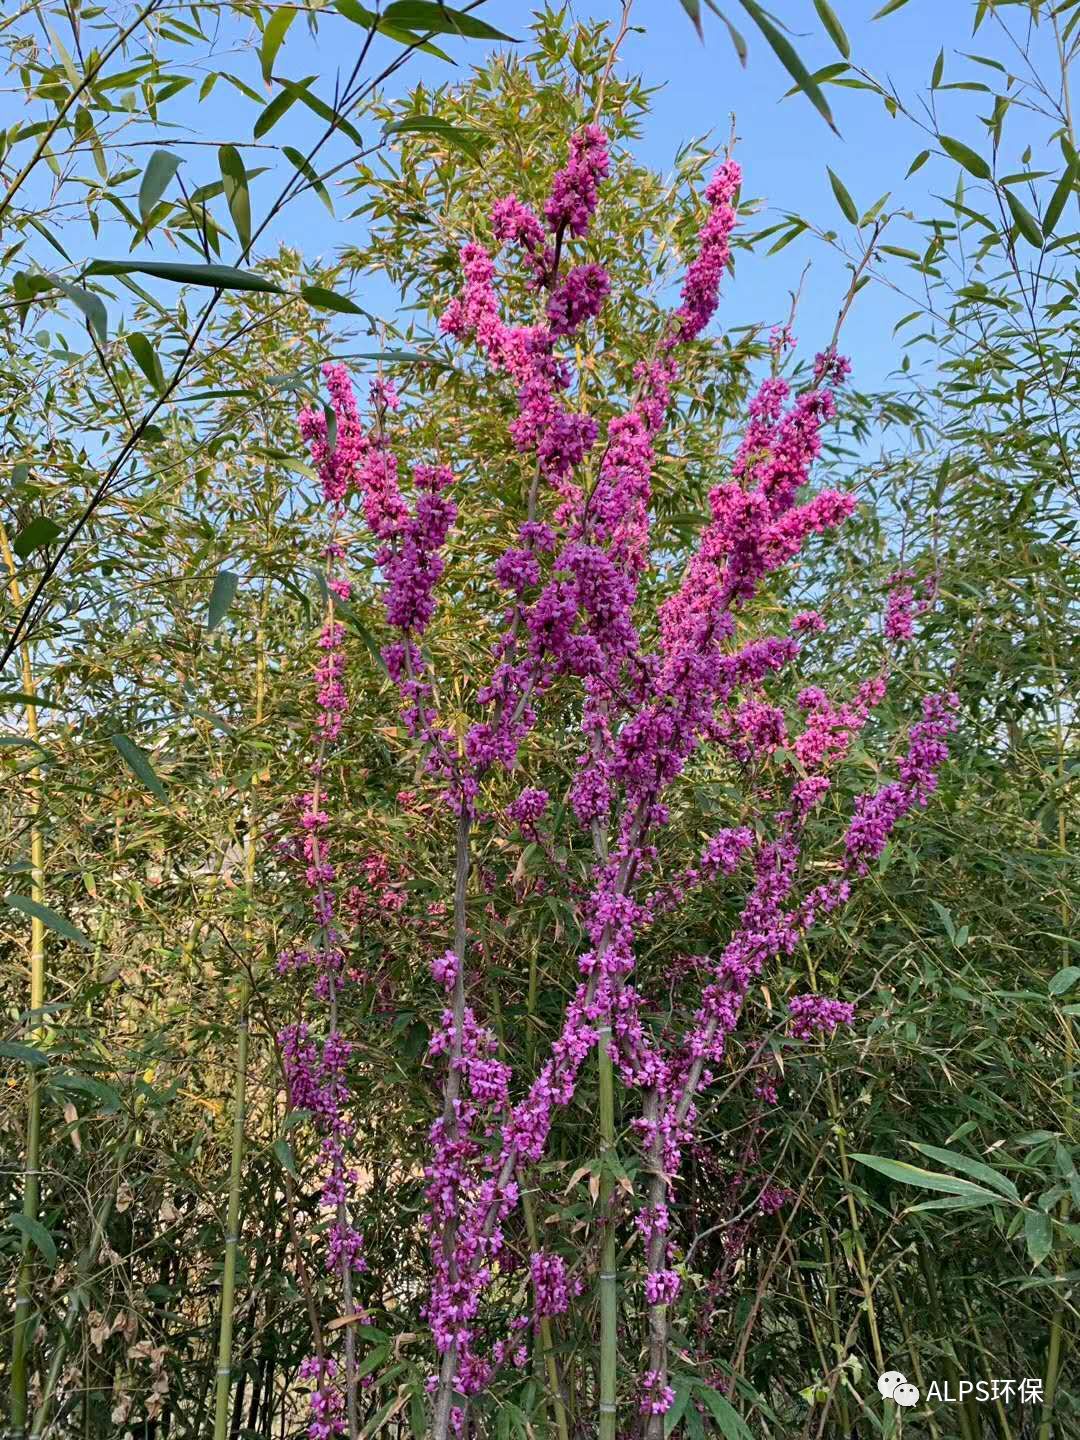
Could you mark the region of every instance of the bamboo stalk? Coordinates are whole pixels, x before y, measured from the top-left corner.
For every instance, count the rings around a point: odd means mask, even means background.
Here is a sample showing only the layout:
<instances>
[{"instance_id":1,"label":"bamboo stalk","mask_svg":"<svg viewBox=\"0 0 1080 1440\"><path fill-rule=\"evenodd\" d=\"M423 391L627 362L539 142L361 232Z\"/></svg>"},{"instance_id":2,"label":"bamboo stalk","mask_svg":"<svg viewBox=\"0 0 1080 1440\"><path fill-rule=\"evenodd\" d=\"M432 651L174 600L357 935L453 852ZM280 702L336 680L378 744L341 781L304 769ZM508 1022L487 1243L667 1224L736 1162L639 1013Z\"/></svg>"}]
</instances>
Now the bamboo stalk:
<instances>
[{"instance_id":1,"label":"bamboo stalk","mask_svg":"<svg viewBox=\"0 0 1080 1440\"><path fill-rule=\"evenodd\" d=\"M251 985L247 973L241 976L238 1004L237 1039L229 1192L221 1298L215 1404L214 1440L226 1440L232 1379L232 1355L237 1259L240 1236L240 1200L245 1138ZM254 940L253 913L258 824L251 806L244 843L245 861L245 953L249 958ZM257 730L261 728L264 717L266 678L265 655L265 624L268 596L265 588L261 600L256 642L255 725ZM251 781L254 788L257 776Z\"/></svg>"},{"instance_id":2,"label":"bamboo stalk","mask_svg":"<svg viewBox=\"0 0 1080 1440\"><path fill-rule=\"evenodd\" d=\"M12 1348L10 1399L10 1440L24 1440L28 1415L29 1344L34 1276L34 1254L29 1234L23 1234L16 1286ZM36 1223L40 1205L41 1087L33 1066L27 1066L27 1122L22 1215ZM30 771L31 797L30 857L31 861L31 897L39 904L45 904L45 866L44 839L40 824L41 806L41 770L36 764ZM41 1038L41 1015L45 1002L45 926L37 916L31 918L30 957L30 1013L37 1021L32 1037ZM13 555L5 528L0 523L0 550L9 574L9 591L16 610L21 609L22 599ZM37 694L28 642L24 641L20 646L23 689L28 697ZM29 702L26 706L27 731L32 742L39 742L37 706Z\"/></svg>"}]
</instances>

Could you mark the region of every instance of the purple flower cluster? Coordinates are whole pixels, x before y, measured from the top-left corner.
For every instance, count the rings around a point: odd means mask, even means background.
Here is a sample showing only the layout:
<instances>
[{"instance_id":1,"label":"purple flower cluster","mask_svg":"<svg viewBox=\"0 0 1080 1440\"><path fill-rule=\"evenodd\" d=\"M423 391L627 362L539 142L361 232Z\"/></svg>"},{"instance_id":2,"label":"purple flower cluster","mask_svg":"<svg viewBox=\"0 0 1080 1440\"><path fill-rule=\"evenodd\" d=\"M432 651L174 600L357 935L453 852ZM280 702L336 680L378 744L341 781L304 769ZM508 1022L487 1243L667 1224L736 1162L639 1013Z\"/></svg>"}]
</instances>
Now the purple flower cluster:
<instances>
[{"instance_id":1,"label":"purple flower cluster","mask_svg":"<svg viewBox=\"0 0 1080 1440\"><path fill-rule=\"evenodd\" d=\"M808 1040L818 1034L829 1038L841 1024L852 1025L855 1005L815 994L806 994L794 997L789 1001L790 1033L793 1038Z\"/></svg>"},{"instance_id":2,"label":"purple flower cluster","mask_svg":"<svg viewBox=\"0 0 1080 1440\"><path fill-rule=\"evenodd\" d=\"M677 308L636 375L629 408L607 420L603 450L588 486L581 477L601 432L598 419L568 405L573 369L560 347L600 314L611 287L603 267L583 262L559 275L566 242L586 235L610 161L602 132L590 125L576 135L540 215L511 194L491 212L495 240L517 247L533 291L547 291L543 323L512 327L501 317L494 255L474 240L459 252L465 284L441 316L442 331L475 347L517 389L511 443L535 459L538 479L515 541L493 563L494 581L506 598L491 674L475 695L483 716L468 727L460 756L455 735L439 721L419 641L433 618L446 541L456 515L444 466L416 466L411 507L402 494L383 422L392 405L385 389L372 397L376 421L367 435L355 424L351 388L327 374L349 432L349 466L332 469L316 416L301 422L336 505L353 486L379 549L387 619L398 635L383 655L402 696L405 720L459 820L459 878L481 783L494 767L512 770L548 691L569 676L581 681L583 743L570 793L572 815L594 839L597 862L579 909L588 942L561 1030L526 1093L511 1102L511 1072L466 999L464 909L454 947L432 961L432 977L448 998L429 1053L445 1070L444 1110L432 1128L426 1179L433 1280L425 1312L441 1363L433 1384L436 1440L464 1419L463 1399L482 1391L505 1359L519 1364L520 1343L500 1342L485 1356L477 1323L486 1290L513 1263L503 1226L518 1204L520 1173L543 1158L556 1110L572 1101L581 1068L604 1031L620 1077L642 1097L635 1129L651 1178L647 1201L634 1220L646 1250L644 1292L649 1305L663 1310L679 1295L668 1210L684 1148L694 1135L696 1100L722 1060L753 983L768 963L791 952L817 919L837 910L904 814L927 802L944 759L955 706L952 697L928 697L892 784L858 800L833 877L800 894L805 824L886 691L884 671L838 702L813 685L799 692L795 719L768 692L825 622L817 611L798 612L787 635L734 640L739 618L766 577L790 563L810 537L836 529L855 508L851 495L806 489L849 364L832 351L817 357L812 388L797 394L775 376L759 388L729 477L709 494L711 516L677 590L659 610L659 646L645 647L635 619L640 578L649 564L652 474L680 375L677 349L702 335L716 310L735 220L740 168L725 160L705 189L706 214ZM698 958L702 985L685 1032L657 1037L633 981L639 936L695 886L733 876L745 860L753 878L737 926L718 956ZM755 824L724 827L706 841L698 863L663 881L657 835L669 823L668 792L702 744L719 747L758 789ZM540 1250L528 1262L537 1318L564 1314L573 1288L560 1255ZM672 1400L665 1349L654 1331L641 1402L650 1440ZM845 1003L806 995L792 1002L792 1034L829 1033L853 1017ZM504 815L531 839L550 802L546 791L525 785ZM331 715L340 713L337 668L322 678ZM345 1231L330 1240L336 1258L351 1265L353 1242ZM769 1214L787 1193L766 1186L757 1208ZM315 876L324 889L332 879L313 840ZM304 826L324 830L316 792ZM316 1082L308 1087L316 1106L332 1109Z\"/></svg>"},{"instance_id":3,"label":"purple flower cluster","mask_svg":"<svg viewBox=\"0 0 1080 1440\"><path fill-rule=\"evenodd\" d=\"M565 1313L569 1308L571 1296L570 1284L566 1264L562 1257L553 1253L541 1251L532 1254L530 1258L530 1272L533 1289L535 1311L538 1317L553 1316Z\"/></svg>"}]
</instances>

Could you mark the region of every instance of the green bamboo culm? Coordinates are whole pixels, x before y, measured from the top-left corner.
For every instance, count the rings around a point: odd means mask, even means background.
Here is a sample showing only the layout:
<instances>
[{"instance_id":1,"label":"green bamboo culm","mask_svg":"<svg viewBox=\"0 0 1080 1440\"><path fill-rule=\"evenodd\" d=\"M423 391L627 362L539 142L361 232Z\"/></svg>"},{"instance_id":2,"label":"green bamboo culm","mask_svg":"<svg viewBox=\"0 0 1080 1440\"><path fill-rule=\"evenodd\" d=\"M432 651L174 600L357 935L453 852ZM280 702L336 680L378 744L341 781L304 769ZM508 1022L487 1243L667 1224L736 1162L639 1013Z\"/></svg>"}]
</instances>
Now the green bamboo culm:
<instances>
[{"instance_id":1,"label":"green bamboo culm","mask_svg":"<svg viewBox=\"0 0 1080 1440\"><path fill-rule=\"evenodd\" d=\"M249 1044L250 980L246 973L241 979L239 994L229 1193L222 1281L215 1401L214 1440L225 1440L228 1434L232 1376L232 1353L237 1261L240 1236L240 1200L244 1153L246 1117L246 1087ZM249 813L244 845L245 891L245 949L250 958L254 935L253 915L257 836L257 828L253 813ZM267 596L264 589L256 638L255 728L257 734L263 723L265 703L265 623Z\"/></svg>"},{"instance_id":2,"label":"green bamboo culm","mask_svg":"<svg viewBox=\"0 0 1080 1440\"><path fill-rule=\"evenodd\" d=\"M34 1253L29 1234L23 1234L16 1286L12 1343L9 1440L24 1440L29 1410L29 1346L31 1334L34 1273ZM41 1086L33 1066L27 1066L27 1120L22 1215L32 1222L38 1222L40 1204ZM31 820L30 830L31 896L39 905L45 905L45 868L44 841L41 826L41 771L36 765L30 772ZM41 1015L45 1002L45 926L38 917L31 918L30 955L30 1007L34 1028L30 1038L41 1039ZM13 555L5 529L0 524L0 548L9 576L9 591L17 614L21 608L22 599ZM28 696L36 694L32 664L28 645L21 645L22 687ZM26 719L29 738L37 744L39 737L36 705L26 704Z\"/></svg>"},{"instance_id":3,"label":"green bamboo culm","mask_svg":"<svg viewBox=\"0 0 1080 1440\"><path fill-rule=\"evenodd\" d=\"M237 1257L240 1221L240 1195L245 1129L250 988L246 976L241 985L237 1045L229 1198L222 1284L215 1413L214 1440L227 1440L232 1376L232 1346Z\"/></svg>"},{"instance_id":4,"label":"green bamboo culm","mask_svg":"<svg viewBox=\"0 0 1080 1440\"><path fill-rule=\"evenodd\" d=\"M599 1290L600 1318L599 1440L615 1440L616 1430L617 1346L617 1310L616 1235L611 1209L613 1182L609 1163L615 1144L614 1071L610 1050L610 1025L599 1028L598 1068L599 1072L599 1109L601 1153L604 1164L600 1184L600 1211L605 1230L600 1262Z\"/></svg>"}]
</instances>

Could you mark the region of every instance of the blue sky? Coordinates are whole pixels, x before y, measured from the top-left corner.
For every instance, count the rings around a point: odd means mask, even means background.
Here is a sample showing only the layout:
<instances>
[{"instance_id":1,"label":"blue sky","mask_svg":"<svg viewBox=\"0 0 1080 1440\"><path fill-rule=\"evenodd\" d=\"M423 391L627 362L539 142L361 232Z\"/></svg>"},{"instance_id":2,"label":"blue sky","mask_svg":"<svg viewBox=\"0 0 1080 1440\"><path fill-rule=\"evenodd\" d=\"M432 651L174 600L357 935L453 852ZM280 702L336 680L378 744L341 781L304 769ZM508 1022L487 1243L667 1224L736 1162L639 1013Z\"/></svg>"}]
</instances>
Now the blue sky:
<instances>
[{"instance_id":1,"label":"blue sky","mask_svg":"<svg viewBox=\"0 0 1080 1440\"><path fill-rule=\"evenodd\" d=\"M830 86L828 90L840 134L833 134L802 94L782 100L790 80L762 36L744 15L739 23L750 45L749 63L742 69L720 20L707 13L704 44L676 0L635 0L632 31L619 61L657 91L640 148L642 159L664 171L685 139L710 132L725 139L734 114L747 196L760 197L764 208L754 223L759 229L790 210L838 231L857 246L853 228L843 220L826 174L828 165L842 178L861 212L890 190L889 208L909 208L917 215L943 212L934 194L953 194L957 172L955 163L936 153L914 177L904 179L913 157L931 141L907 120L890 118L880 100L862 92ZM913 107L925 96L938 50L944 51L943 84L980 77L999 89L1005 77L962 58L970 50L1016 63L1008 39L992 16L972 40L973 0L908 0L895 14L873 21L883 0L831 0L851 42L853 64L892 82ZM773 256L741 253L735 283L728 282L719 324L785 319L789 293L810 261L796 330L810 353L828 339L848 279L843 261L810 235ZM221 81L206 103L172 101L167 113L171 124L140 128L145 144L169 146L182 155L188 187L217 178L216 154L206 141L244 141L258 109ZM885 379L901 355L890 335L895 319L915 306L876 284L860 294L841 343L855 362L855 381L871 387ZM302 22L292 25L274 72L294 78L318 74L317 93L331 99L338 74L348 72L363 33L327 7L314 40ZM298 246L310 260L332 257L339 245L359 238L353 226L331 218L311 194L287 208L255 252L265 254L282 241ZM258 149L244 149L248 166L269 165L272 171L252 184L256 220L291 169L271 147L286 142L301 147L322 125L297 104ZM809 0L772 0L805 62L814 70L840 58ZM992 109L992 96L939 88L935 99L939 129L987 152L978 116ZM394 95L422 80L432 86L463 76L488 50L487 42L447 40L445 46L459 62L457 68L419 54L386 87ZM253 29L233 19L217 34L214 59L199 68L229 68L266 97ZM97 240L76 222L63 231L72 254L123 256L131 233L107 220ZM487 0L482 15L517 36L525 35L533 8L526 0ZM1017 168L1031 118L1014 110L1006 128L1006 168ZM617 19L620 0L576 0L571 12L581 19ZM359 300L384 312L395 303L389 288L370 280ZM918 232L902 219L889 226L891 243L911 246ZM398 51L380 38L371 58L382 63ZM160 233L152 241L155 259L174 255ZM742 15L739 0L723 0L729 15ZM56 256L45 249L39 259L49 268ZM128 187L133 205L138 179ZM977 189L967 203L979 207ZM149 147L132 153L146 159Z\"/></svg>"},{"instance_id":2,"label":"blue sky","mask_svg":"<svg viewBox=\"0 0 1080 1440\"><path fill-rule=\"evenodd\" d=\"M933 195L954 193L955 164L937 154L909 180L904 178L914 156L930 142L908 120L890 118L880 100L863 92L831 86L827 90L840 133L834 135L802 95L782 99L791 82L765 41L745 15L739 24L750 45L749 63L742 69L722 24L707 13L703 43L676 0L635 0L632 31L624 45L620 62L658 90L640 147L641 158L663 170L686 138L711 132L726 138L734 114L747 196L761 197L765 209L757 225L792 210L857 242L832 193L826 166L839 174L862 212L889 190L889 207L941 214ZM889 78L912 105L926 90L939 49L945 52L943 83L980 77L999 87L1004 78L961 57L964 50L1004 59L1013 53L1003 32L992 19L972 38L973 3L968 0L912 0L886 19L871 20L882 0L832 0L850 40L854 62L880 78ZM789 290L797 285L808 259L812 266L804 286L797 331L807 349L816 349L831 333L839 301L849 283L843 261L810 235L774 255L741 255L735 285L729 283L720 320L735 324L786 317ZM892 324L913 306L876 284L863 291L845 328L843 344L856 362L856 380L872 386L885 378L900 357L891 337ZM787 0L773 8L786 19L796 48L812 70L840 59L809 0ZM939 90L936 99L939 128L986 151L986 141L976 117L991 110L992 96ZM313 201L288 213L277 232L314 258L341 243L342 232ZM321 72L325 94L337 64L327 65L327 47L341 37L341 20L329 19L315 46L294 27L282 55L285 74ZM533 8L520 0L489 0L483 12L492 22L521 36ZM397 91L420 80L439 85L455 72L431 57L417 56L389 88ZM579 0L570 10L581 19L617 18L619 0ZM483 44L447 42L463 69L483 55ZM1017 159L1025 141L1026 118L1013 113L1006 134ZM916 232L901 218L889 227L892 243L911 245ZM728 0L727 9L734 19L739 4Z\"/></svg>"}]
</instances>

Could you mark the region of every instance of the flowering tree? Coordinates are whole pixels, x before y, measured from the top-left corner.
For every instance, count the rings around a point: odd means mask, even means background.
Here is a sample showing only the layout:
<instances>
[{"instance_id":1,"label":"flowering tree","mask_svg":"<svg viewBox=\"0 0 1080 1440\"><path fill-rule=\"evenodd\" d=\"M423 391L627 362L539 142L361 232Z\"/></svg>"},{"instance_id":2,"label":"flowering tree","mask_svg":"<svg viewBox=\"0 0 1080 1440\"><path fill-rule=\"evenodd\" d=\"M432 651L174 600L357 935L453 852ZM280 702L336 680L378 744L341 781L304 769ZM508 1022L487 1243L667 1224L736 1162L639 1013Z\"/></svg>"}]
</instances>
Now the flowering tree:
<instances>
[{"instance_id":1,"label":"flowering tree","mask_svg":"<svg viewBox=\"0 0 1080 1440\"><path fill-rule=\"evenodd\" d=\"M409 419L389 381L375 381L365 422L343 367L326 367L330 406L300 415L331 519L328 616L320 637L318 747L294 849L315 902L313 942L280 964L309 971L326 1019L295 1024L280 1036L292 1105L315 1118L326 1172L327 1250L351 1322L363 1243L353 1224L346 1066L350 1040L338 1027L338 995L364 978L347 965L348 939L334 901L332 760L343 737L348 555L362 524L384 584L384 663L427 780L454 818L453 945L429 955L433 983L445 998L428 1050L443 1079L425 1167L431 1286L422 1308L438 1362L430 1380L432 1437L464 1432L505 1368L542 1362L552 1416L565 1436L568 1406L592 1408L603 1440L616 1435L620 1374L638 1374L621 1399L648 1440L661 1436L676 1394L668 1380L671 1319L680 1301L679 1175L702 1096L721 1083L751 986L843 907L900 822L933 795L957 701L951 694L925 694L892 778L858 796L848 818L827 811L832 775L869 724L890 682L887 659L842 697L800 679L829 631L818 610L800 610L778 628L754 606L812 538L830 533L854 512L855 497L829 488L810 494L811 470L849 368L831 340L801 390L775 372L756 394L729 477L709 491L710 522L660 603L647 582L663 563L650 538L653 474L680 412L673 398L682 359L710 325L729 263L741 171L729 156L702 189L698 239L676 305L655 333L643 334L619 404L593 409L581 348L603 308L621 304L605 266L586 257L590 226L612 168L606 134L593 122L569 136L567 158L538 209L509 193L492 208L488 235L461 246L462 288L441 313L440 328L517 395L509 436L531 475L512 544L499 543L505 518L470 513L467 480L442 453L403 471L396 454ZM477 847L496 831L542 848L583 936L576 983L548 1053L530 1070L484 1015L483 956L469 920L469 890ZM454 725L441 697L470 678L446 675L426 639L452 571L452 534L489 527L490 584L503 594L488 670ZM600 1121L599 1218L591 1251L575 1263L573 1234L538 1236L528 1199L558 1119L586 1083L594 1085ZM735 927L705 954L686 956L664 1021L655 989L639 979L638 954L702 890L743 885ZM321 1350L307 1368L315 1380L312 1437L357 1433L358 1357L348 1323L343 1368ZM670 843L686 778L702 765L721 769L731 792L729 822L692 846ZM790 998L790 1043L810 1043L854 1019L851 1003L810 992ZM572 1402L555 1332L595 1304L599 1318L595 1357ZM548 722L562 733L571 707L578 761L563 800L555 800L533 760ZM503 247L523 275L535 316L528 324L505 319L496 256ZM884 638L895 645L910 636L917 600L901 574L890 596ZM771 1060L760 1045L743 1073L764 1106L778 1100ZM585 884L557 856L563 826L592 852ZM519 1285L508 1239L523 1204L532 1253ZM632 1179L616 1151L616 1088L638 1153ZM760 1177L757 1211L771 1213L794 1200ZM701 1403L723 1412L722 1387L703 1386ZM500 896L479 875L485 908L498 911ZM774 343L774 372L789 336Z\"/></svg>"}]
</instances>

